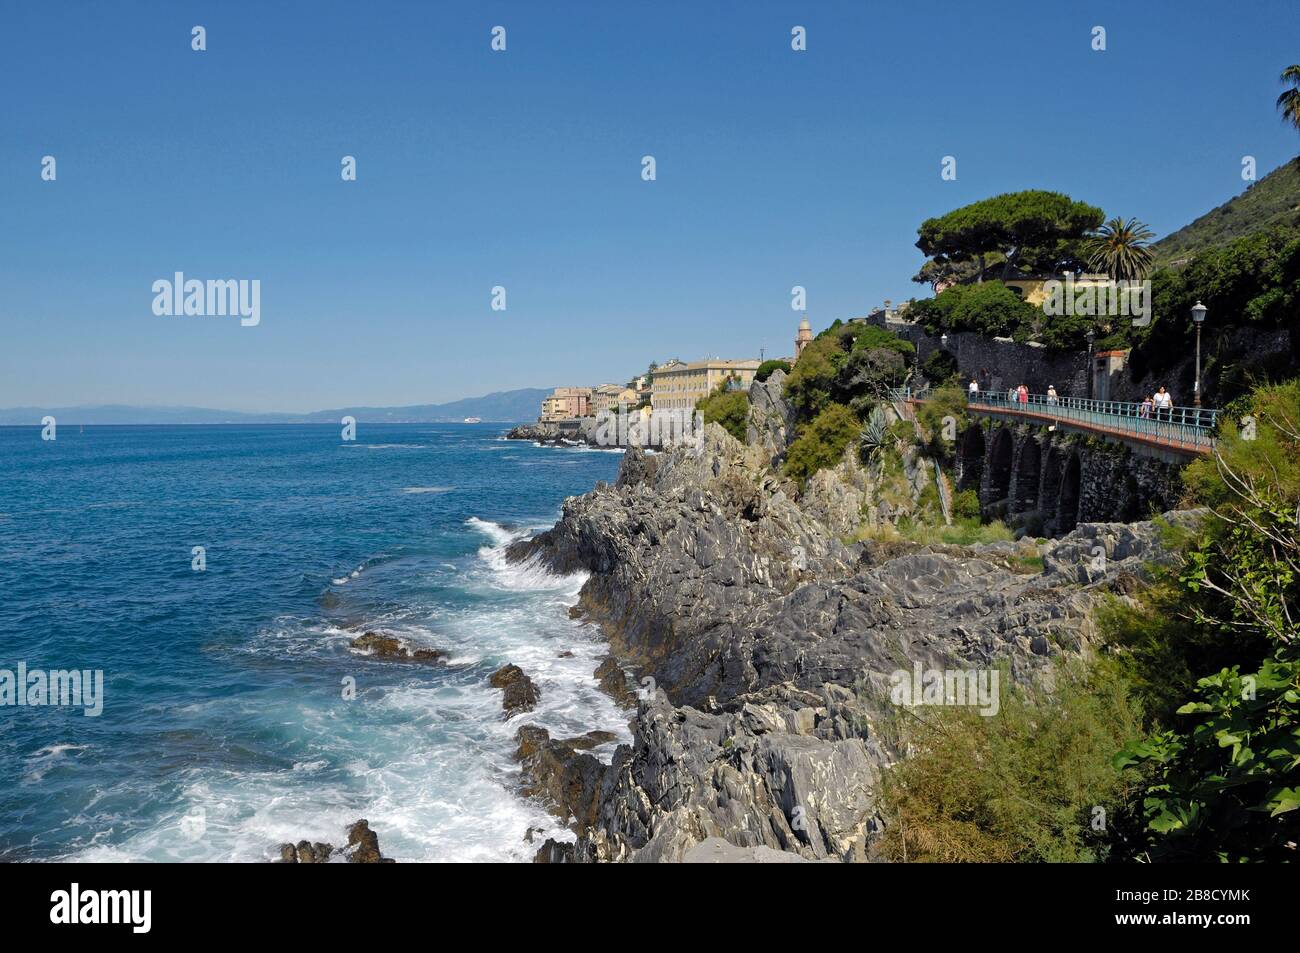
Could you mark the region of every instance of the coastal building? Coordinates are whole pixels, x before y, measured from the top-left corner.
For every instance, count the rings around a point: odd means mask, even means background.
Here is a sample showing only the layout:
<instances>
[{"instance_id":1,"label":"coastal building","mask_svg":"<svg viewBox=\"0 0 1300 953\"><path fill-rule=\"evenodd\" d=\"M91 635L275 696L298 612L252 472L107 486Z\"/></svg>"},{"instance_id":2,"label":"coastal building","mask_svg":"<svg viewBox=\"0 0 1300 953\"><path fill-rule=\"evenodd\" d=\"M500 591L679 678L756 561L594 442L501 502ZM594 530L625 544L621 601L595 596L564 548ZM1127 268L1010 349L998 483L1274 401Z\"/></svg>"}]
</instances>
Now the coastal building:
<instances>
[{"instance_id":1,"label":"coastal building","mask_svg":"<svg viewBox=\"0 0 1300 953\"><path fill-rule=\"evenodd\" d=\"M564 420L591 415L592 387L559 387L543 400L539 420L545 422Z\"/></svg>"},{"instance_id":2,"label":"coastal building","mask_svg":"<svg viewBox=\"0 0 1300 953\"><path fill-rule=\"evenodd\" d=\"M794 360L797 362L804 349L814 339L809 321L805 318L799 323L795 341L795 351Z\"/></svg>"},{"instance_id":3,"label":"coastal building","mask_svg":"<svg viewBox=\"0 0 1300 953\"><path fill-rule=\"evenodd\" d=\"M620 406L635 407L638 402L637 391L624 385L612 384L602 384L593 389L591 403L592 413L598 416L607 411L617 412Z\"/></svg>"},{"instance_id":4,"label":"coastal building","mask_svg":"<svg viewBox=\"0 0 1300 953\"><path fill-rule=\"evenodd\" d=\"M654 371L651 399L653 410L694 410L697 402L713 392L724 383L731 387L748 389L761 362L756 359L730 360L711 358L688 363L675 360L660 366Z\"/></svg>"},{"instance_id":5,"label":"coastal building","mask_svg":"<svg viewBox=\"0 0 1300 953\"><path fill-rule=\"evenodd\" d=\"M651 400L652 390L651 377L648 375L641 375L628 385L635 391L637 399L636 405L648 404Z\"/></svg>"}]
</instances>

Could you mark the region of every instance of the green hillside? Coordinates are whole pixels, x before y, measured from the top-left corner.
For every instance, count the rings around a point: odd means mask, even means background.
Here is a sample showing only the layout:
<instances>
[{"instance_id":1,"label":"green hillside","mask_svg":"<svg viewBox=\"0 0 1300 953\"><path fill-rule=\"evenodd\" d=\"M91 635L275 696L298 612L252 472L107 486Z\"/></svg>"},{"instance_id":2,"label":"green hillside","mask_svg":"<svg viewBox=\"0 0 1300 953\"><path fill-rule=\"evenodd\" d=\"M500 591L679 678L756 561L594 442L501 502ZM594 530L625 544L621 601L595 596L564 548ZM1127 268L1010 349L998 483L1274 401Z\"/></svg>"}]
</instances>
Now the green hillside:
<instances>
[{"instance_id":1,"label":"green hillside","mask_svg":"<svg viewBox=\"0 0 1300 953\"><path fill-rule=\"evenodd\" d=\"M1192 257L1201 251L1274 225L1300 225L1300 156L1274 170L1238 195L1153 245L1157 264L1166 265L1178 260Z\"/></svg>"}]
</instances>

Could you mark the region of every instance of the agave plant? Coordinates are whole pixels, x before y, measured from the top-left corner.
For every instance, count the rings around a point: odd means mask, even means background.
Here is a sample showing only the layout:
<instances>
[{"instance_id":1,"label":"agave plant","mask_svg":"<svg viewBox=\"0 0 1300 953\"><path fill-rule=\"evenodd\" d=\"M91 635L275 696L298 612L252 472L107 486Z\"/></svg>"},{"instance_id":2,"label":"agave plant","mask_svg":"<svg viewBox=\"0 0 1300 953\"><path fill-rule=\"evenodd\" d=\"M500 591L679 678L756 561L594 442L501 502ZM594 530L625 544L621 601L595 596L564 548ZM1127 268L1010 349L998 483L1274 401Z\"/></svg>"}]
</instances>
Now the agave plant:
<instances>
[{"instance_id":1,"label":"agave plant","mask_svg":"<svg viewBox=\"0 0 1300 953\"><path fill-rule=\"evenodd\" d=\"M863 426L860 437L861 455L866 460L870 460L884 448L890 439L889 426L886 416L880 406L876 406L872 410Z\"/></svg>"},{"instance_id":2,"label":"agave plant","mask_svg":"<svg viewBox=\"0 0 1300 953\"><path fill-rule=\"evenodd\" d=\"M1151 270L1154 256L1148 245L1154 234L1146 225L1132 218L1126 221L1119 217L1115 217L1101 226L1097 234L1085 240L1083 250L1092 269L1106 273L1114 280L1138 281L1145 278Z\"/></svg>"},{"instance_id":3,"label":"agave plant","mask_svg":"<svg viewBox=\"0 0 1300 953\"><path fill-rule=\"evenodd\" d=\"M1277 99L1277 108L1281 111L1283 119L1300 130L1300 64L1293 64L1284 69L1280 76L1280 81L1284 84L1289 84L1290 88L1286 89Z\"/></svg>"}]
</instances>

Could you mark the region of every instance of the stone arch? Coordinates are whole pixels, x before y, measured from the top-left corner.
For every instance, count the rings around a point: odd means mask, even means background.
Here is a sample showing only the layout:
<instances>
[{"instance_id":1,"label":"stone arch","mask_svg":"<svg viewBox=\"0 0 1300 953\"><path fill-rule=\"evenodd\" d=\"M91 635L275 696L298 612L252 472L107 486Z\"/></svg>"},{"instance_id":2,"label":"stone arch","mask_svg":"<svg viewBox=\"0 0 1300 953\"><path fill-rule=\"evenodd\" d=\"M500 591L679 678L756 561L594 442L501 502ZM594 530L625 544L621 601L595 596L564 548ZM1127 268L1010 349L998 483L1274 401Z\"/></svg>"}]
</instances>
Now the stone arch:
<instances>
[{"instance_id":1,"label":"stone arch","mask_svg":"<svg viewBox=\"0 0 1300 953\"><path fill-rule=\"evenodd\" d=\"M1071 454L1066 461L1062 471L1057 511L1057 531L1059 535L1065 535L1074 529L1078 522L1080 505L1082 468L1080 456L1077 452Z\"/></svg>"},{"instance_id":2,"label":"stone arch","mask_svg":"<svg viewBox=\"0 0 1300 953\"><path fill-rule=\"evenodd\" d=\"M979 490L983 473L986 447L983 431L979 424L973 424L960 436L957 453L957 491L972 489Z\"/></svg>"},{"instance_id":3,"label":"stone arch","mask_svg":"<svg viewBox=\"0 0 1300 953\"><path fill-rule=\"evenodd\" d=\"M1028 436L1022 442L1015 461L1013 498L1011 512L1016 513L1031 511L1037 508L1041 469L1041 453L1038 441L1032 436Z\"/></svg>"},{"instance_id":4,"label":"stone arch","mask_svg":"<svg viewBox=\"0 0 1300 953\"><path fill-rule=\"evenodd\" d=\"M1008 497L1012 474L1012 465L1014 453L1014 438L1011 430L1008 426L994 429L989 442L988 461L986 468L986 477L987 483L986 502L992 504Z\"/></svg>"},{"instance_id":5,"label":"stone arch","mask_svg":"<svg viewBox=\"0 0 1300 953\"><path fill-rule=\"evenodd\" d=\"M1059 499L1063 472L1067 454L1059 439L1046 439L1042 456L1041 481L1039 495L1040 507L1046 518L1044 532L1048 535L1057 535L1057 507Z\"/></svg>"}]
</instances>

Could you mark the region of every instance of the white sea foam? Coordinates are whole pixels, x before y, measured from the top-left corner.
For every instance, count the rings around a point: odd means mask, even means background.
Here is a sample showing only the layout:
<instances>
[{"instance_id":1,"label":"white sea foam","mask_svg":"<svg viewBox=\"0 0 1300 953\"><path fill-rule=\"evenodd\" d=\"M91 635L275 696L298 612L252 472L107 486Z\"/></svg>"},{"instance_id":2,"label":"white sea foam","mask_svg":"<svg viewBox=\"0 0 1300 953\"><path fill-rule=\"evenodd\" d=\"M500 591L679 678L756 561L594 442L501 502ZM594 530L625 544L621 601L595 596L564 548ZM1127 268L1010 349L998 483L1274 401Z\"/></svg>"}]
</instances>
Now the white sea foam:
<instances>
[{"instance_id":1,"label":"white sea foam","mask_svg":"<svg viewBox=\"0 0 1300 953\"><path fill-rule=\"evenodd\" d=\"M68 853L78 861L265 861L278 856L278 844L306 839L342 845L347 825L364 816L377 831L384 854L400 861L529 861L540 844L524 842L527 828L543 828L546 836L565 842L573 837L537 802L518 797L519 768L512 758L520 724L539 724L555 737L568 737L596 728L627 742L626 714L600 691L592 674L607 648L596 629L568 617L585 575L559 576L536 564L509 564L504 549L541 526L511 527L472 517L465 529L485 539L475 558L410 565L371 558L347 578L355 578L361 569L386 561L409 580L428 576L429 590L405 589L410 597L373 606L356 619L282 618L231 649L252 664L294 664L304 671L323 673L302 691L213 698L205 717L252 718L291 739L295 757L280 766L197 761L169 811L153 826L123 835L120 805L140 796L130 787L139 781L124 779L96 792L76 822L98 834ZM449 665L399 665L360 658L349 644L360 631L378 630L411 644L449 652ZM501 692L487 684L490 673L507 662L527 671L542 692L536 710L507 719L502 718ZM345 672L358 680L355 700L345 701L333 680ZM592 751L608 763L613 744Z\"/></svg>"}]
</instances>

